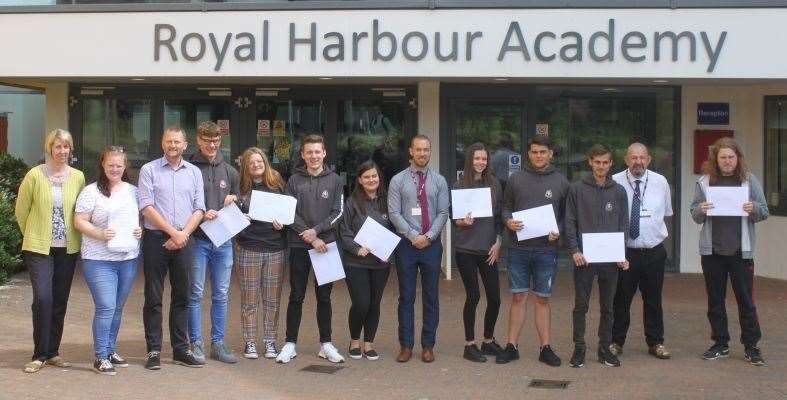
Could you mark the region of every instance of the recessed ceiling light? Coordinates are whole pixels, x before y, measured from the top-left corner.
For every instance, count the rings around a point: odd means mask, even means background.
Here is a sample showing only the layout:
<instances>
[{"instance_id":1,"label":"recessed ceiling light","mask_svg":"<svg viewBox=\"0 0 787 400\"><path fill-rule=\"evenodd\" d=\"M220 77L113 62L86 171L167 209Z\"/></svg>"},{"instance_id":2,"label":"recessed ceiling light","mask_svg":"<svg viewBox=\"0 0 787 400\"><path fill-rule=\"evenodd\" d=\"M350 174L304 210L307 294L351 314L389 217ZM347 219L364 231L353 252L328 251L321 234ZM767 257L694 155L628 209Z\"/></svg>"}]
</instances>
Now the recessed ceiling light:
<instances>
[{"instance_id":1,"label":"recessed ceiling light","mask_svg":"<svg viewBox=\"0 0 787 400\"><path fill-rule=\"evenodd\" d=\"M603 88L602 91L607 92L616 92L620 90L617 88Z\"/></svg>"},{"instance_id":2,"label":"recessed ceiling light","mask_svg":"<svg viewBox=\"0 0 787 400\"><path fill-rule=\"evenodd\" d=\"M495 81L508 81L508 78L494 78Z\"/></svg>"},{"instance_id":3,"label":"recessed ceiling light","mask_svg":"<svg viewBox=\"0 0 787 400\"><path fill-rule=\"evenodd\" d=\"M330 77L320 77L317 79L322 80L331 80L334 78Z\"/></svg>"},{"instance_id":4,"label":"recessed ceiling light","mask_svg":"<svg viewBox=\"0 0 787 400\"><path fill-rule=\"evenodd\" d=\"M669 81L665 79L657 79L652 81L654 82L652 83L668 83Z\"/></svg>"},{"instance_id":5,"label":"recessed ceiling light","mask_svg":"<svg viewBox=\"0 0 787 400\"><path fill-rule=\"evenodd\" d=\"M132 81L143 81L146 79L144 78L131 78Z\"/></svg>"}]
</instances>

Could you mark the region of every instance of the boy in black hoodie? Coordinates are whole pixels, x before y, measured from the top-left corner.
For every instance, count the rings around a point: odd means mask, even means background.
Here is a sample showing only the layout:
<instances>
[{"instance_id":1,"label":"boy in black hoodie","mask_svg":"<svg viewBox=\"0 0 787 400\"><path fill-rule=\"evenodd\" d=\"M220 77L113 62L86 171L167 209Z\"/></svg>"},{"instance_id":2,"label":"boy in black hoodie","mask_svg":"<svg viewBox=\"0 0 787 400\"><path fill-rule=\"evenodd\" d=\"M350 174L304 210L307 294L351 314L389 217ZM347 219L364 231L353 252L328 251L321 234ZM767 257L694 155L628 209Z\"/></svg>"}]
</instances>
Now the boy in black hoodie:
<instances>
[{"instance_id":1,"label":"boy in black hoodie","mask_svg":"<svg viewBox=\"0 0 787 400\"><path fill-rule=\"evenodd\" d=\"M276 359L280 363L287 363L298 354L295 350L302 313L302 304L304 299L310 271L312 267L308 252L312 247L321 253L327 251L326 244L337 240L336 227L342 215L343 205L343 190L341 181L338 175L325 167L323 163L326 153L323 137L319 135L307 135L302 140L300 153L305 165L296 169L286 185L286 194L296 197L297 201L294 223L288 229L288 244L290 248L290 283L291 289L287 311L286 334L286 342ZM318 286L315 281L317 302L317 319L321 346L318 356L336 364L345 360L331 342L331 299L332 283Z\"/></svg>"},{"instance_id":2,"label":"boy in black hoodie","mask_svg":"<svg viewBox=\"0 0 787 400\"><path fill-rule=\"evenodd\" d=\"M594 277L598 275L600 309L598 358L600 362L608 366L620 366L619 359L608 350L611 341L613 318L613 304L617 283L618 268L628 269L628 262L587 264L582 252L581 234L588 233L622 232L627 236L628 228L628 203L625 189L608 176L612 165L612 152L607 146L597 144L592 146L588 154L588 160L592 173L571 185L567 196L565 224L567 247L574 263L575 304L573 312L573 338L575 347L569 366L576 368L584 366L586 346L584 340L586 315Z\"/></svg>"}]
</instances>

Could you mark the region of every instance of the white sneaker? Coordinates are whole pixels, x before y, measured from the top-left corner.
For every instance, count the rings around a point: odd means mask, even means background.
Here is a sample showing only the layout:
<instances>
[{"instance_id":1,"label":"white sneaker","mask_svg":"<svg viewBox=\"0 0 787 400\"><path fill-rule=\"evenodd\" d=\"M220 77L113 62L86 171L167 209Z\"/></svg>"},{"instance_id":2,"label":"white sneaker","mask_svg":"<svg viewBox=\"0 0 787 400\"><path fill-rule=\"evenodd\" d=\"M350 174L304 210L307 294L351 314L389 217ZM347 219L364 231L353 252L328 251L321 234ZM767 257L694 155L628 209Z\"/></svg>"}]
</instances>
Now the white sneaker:
<instances>
[{"instance_id":1,"label":"white sneaker","mask_svg":"<svg viewBox=\"0 0 787 400\"><path fill-rule=\"evenodd\" d=\"M267 359L275 358L279 355L276 349L275 343L271 341L265 341L265 352L264 357Z\"/></svg>"},{"instance_id":2,"label":"white sneaker","mask_svg":"<svg viewBox=\"0 0 787 400\"><path fill-rule=\"evenodd\" d=\"M295 347L295 343L288 342L283 346L276 359L276 363L287 363L297 356Z\"/></svg>"},{"instance_id":3,"label":"white sneaker","mask_svg":"<svg viewBox=\"0 0 787 400\"><path fill-rule=\"evenodd\" d=\"M343 356L339 352L332 344L331 342L326 342L321 345L321 348L318 354L318 357L325 359L333 363L342 363L345 361Z\"/></svg>"}]
</instances>

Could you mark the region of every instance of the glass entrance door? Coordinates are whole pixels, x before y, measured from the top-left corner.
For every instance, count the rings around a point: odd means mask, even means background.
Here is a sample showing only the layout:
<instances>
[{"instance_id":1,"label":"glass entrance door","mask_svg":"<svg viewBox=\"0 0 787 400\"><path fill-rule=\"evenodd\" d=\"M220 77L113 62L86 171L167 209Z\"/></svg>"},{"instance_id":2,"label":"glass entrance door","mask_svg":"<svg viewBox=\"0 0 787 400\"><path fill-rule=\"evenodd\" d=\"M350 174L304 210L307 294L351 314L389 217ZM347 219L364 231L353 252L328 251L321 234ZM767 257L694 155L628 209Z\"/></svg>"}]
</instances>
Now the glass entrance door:
<instances>
[{"instance_id":1,"label":"glass entrance door","mask_svg":"<svg viewBox=\"0 0 787 400\"><path fill-rule=\"evenodd\" d=\"M337 169L345 182L345 194L347 195L355 187L357 166L371 158L380 168L386 184L390 181L391 177L397 173L407 165L408 159L407 151L409 135L405 135L405 114L406 104L398 100L388 101L377 99L353 99L338 101L337 142Z\"/></svg>"},{"instance_id":2,"label":"glass entrance door","mask_svg":"<svg viewBox=\"0 0 787 400\"><path fill-rule=\"evenodd\" d=\"M264 150L274 168L287 180L291 174L300 161L299 149L302 137L309 134L325 134L325 130L327 118L325 100L314 101L308 100L303 101L274 99L258 97L256 103L255 115L256 125L256 139L252 143Z\"/></svg>"},{"instance_id":3,"label":"glass entrance door","mask_svg":"<svg viewBox=\"0 0 787 400\"><path fill-rule=\"evenodd\" d=\"M82 167L88 182L96 181L98 168L99 156L103 149L111 145L123 147L130 165L129 174L132 181L136 182L139 169L149 159L151 126L151 99L115 98L105 97L103 98L85 98L82 105L82 146L76 150L81 151Z\"/></svg>"}]
</instances>

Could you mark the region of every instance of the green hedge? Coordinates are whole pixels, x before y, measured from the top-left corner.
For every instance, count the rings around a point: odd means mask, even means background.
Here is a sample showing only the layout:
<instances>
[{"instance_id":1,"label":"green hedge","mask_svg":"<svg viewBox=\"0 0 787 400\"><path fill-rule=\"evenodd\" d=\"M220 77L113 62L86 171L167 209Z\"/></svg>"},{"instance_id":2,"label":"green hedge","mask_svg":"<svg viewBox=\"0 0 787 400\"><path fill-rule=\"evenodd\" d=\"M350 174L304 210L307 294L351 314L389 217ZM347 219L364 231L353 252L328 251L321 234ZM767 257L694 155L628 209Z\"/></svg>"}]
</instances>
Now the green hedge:
<instances>
[{"instance_id":1,"label":"green hedge","mask_svg":"<svg viewBox=\"0 0 787 400\"><path fill-rule=\"evenodd\" d=\"M20 252L22 240L22 236L18 228L17 222L14 216L14 207L19 186L29 167L22 160L5 153L0 153L0 216L4 216L0 220L0 284L5 283L9 277L19 270L22 261Z\"/></svg>"}]
</instances>

